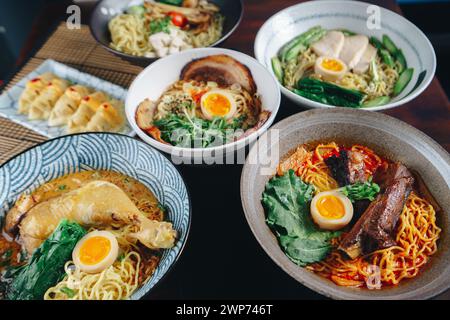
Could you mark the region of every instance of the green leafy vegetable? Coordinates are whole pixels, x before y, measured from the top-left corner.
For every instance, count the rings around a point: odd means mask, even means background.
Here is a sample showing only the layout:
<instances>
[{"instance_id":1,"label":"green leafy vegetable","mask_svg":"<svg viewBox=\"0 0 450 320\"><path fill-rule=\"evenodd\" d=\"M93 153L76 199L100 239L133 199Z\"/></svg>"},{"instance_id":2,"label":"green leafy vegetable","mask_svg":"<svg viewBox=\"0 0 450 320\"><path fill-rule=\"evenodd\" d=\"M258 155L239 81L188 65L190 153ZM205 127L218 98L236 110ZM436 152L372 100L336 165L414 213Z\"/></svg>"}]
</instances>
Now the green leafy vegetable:
<instances>
[{"instance_id":1,"label":"green leafy vegetable","mask_svg":"<svg viewBox=\"0 0 450 320\"><path fill-rule=\"evenodd\" d=\"M329 252L331 248L330 240L335 237L339 236L339 232L322 231L316 227L311 218L309 212L309 203L313 197L314 187L303 182L300 178L296 176L293 170L290 170L282 176L278 177L273 177L266 185L265 191L262 196L262 203L265 208L267 217L266 221L275 233L278 238L280 245L288 257L295 263L302 266L323 260Z\"/></svg>"},{"instance_id":2,"label":"green leafy vegetable","mask_svg":"<svg viewBox=\"0 0 450 320\"><path fill-rule=\"evenodd\" d=\"M64 276L64 264L71 259L72 252L76 244L87 232L78 224L63 220L56 229L41 245L33 254L28 264L17 269L13 273L13 281L9 286L7 292L8 299L13 300L30 300L41 299L48 288L56 284Z\"/></svg>"},{"instance_id":3,"label":"green leafy vegetable","mask_svg":"<svg viewBox=\"0 0 450 320\"><path fill-rule=\"evenodd\" d=\"M157 0L156 2L164 3L167 4L177 6L181 6L183 0Z\"/></svg>"},{"instance_id":4,"label":"green leafy vegetable","mask_svg":"<svg viewBox=\"0 0 450 320\"><path fill-rule=\"evenodd\" d=\"M242 123L245 119L244 117L236 119L231 123L229 123L223 118L218 117L211 120L202 119L197 117L191 117L188 113L182 114L175 114L171 113L164 118L154 121L154 125L160 129L162 135L162 139L176 146L191 148L205 148L214 143L214 145L222 145L232 140L236 129L240 128Z\"/></svg>"},{"instance_id":5,"label":"green leafy vegetable","mask_svg":"<svg viewBox=\"0 0 450 320\"><path fill-rule=\"evenodd\" d=\"M10 259L12 255L13 251L12 249L9 249L3 253L2 258L2 259L7 260L5 259Z\"/></svg>"},{"instance_id":6,"label":"green leafy vegetable","mask_svg":"<svg viewBox=\"0 0 450 320\"><path fill-rule=\"evenodd\" d=\"M75 291L67 287L63 287L59 290L63 293L66 294L69 298L73 298L75 295L76 294Z\"/></svg>"},{"instance_id":7,"label":"green leafy vegetable","mask_svg":"<svg viewBox=\"0 0 450 320\"><path fill-rule=\"evenodd\" d=\"M366 95L360 91L343 88L337 85L311 78L303 78L298 83L298 88L293 90L295 93L312 100L326 104L345 107L359 108Z\"/></svg>"},{"instance_id":8,"label":"green leafy vegetable","mask_svg":"<svg viewBox=\"0 0 450 320\"><path fill-rule=\"evenodd\" d=\"M340 191L349 198L353 202L366 199L372 201L374 200L376 196L380 191L380 186L370 180L364 183L357 183L343 187Z\"/></svg>"},{"instance_id":9,"label":"green leafy vegetable","mask_svg":"<svg viewBox=\"0 0 450 320\"><path fill-rule=\"evenodd\" d=\"M18 262L21 263L25 262L27 258L27 253L25 249L22 249L19 254Z\"/></svg>"},{"instance_id":10,"label":"green leafy vegetable","mask_svg":"<svg viewBox=\"0 0 450 320\"><path fill-rule=\"evenodd\" d=\"M11 249L7 249L0 257L0 267L10 266L9 265L11 264L11 260L13 252L13 250Z\"/></svg>"},{"instance_id":11,"label":"green leafy vegetable","mask_svg":"<svg viewBox=\"0 0 450 320\"><path fill-rule=\"evenodd\" d=\"M149 25L150 29L150 33L153 34L161 32L170 33L169 27L171 22L171 18L169 17L164 17L166 18L159 19L155 19L150 21Z\"/></svg>"}]
</instances>

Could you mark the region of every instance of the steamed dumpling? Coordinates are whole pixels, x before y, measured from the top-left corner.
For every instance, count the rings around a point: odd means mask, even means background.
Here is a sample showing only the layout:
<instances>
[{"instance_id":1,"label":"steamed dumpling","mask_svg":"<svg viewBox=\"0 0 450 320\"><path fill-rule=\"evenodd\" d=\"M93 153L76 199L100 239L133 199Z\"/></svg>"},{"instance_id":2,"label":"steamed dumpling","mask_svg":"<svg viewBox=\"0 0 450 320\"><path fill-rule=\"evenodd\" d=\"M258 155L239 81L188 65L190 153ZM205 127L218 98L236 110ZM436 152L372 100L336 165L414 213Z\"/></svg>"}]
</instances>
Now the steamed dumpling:
<instances>
[{"instance_id":1,"label":"steamed dumpling","mask_svg":"<svg viewBox=\"0 0 450 320\"><path fill-rule=\"evenodd\" d=\"M70 87L69 87L56 103L50 115L49 122L48 122L50 126L59 126L67 124L70 118L76 111L81 102L84 97L90 94L90 89L84 86L80 85L75 85Z\"/></svg>"},{"instance_id":2,"label":"steamed dumpling","mask_svg":"<svg viewBox=\"0 0 450 320\"><path fill-rule=\"evenodd\" d=\"M28 114L31 103L39 96L41 92L47 85L52 79L56 78L55 74L49 73L45 73L27 82L25 89L22 93L19 99L19 105L18 112L21 114Z\"/></svg>"},{"instance_id":3,"label":"steamed dumpling","mask_svg":"<svg viewBox=\"0 0 450 320\"><path fill-rule=\"evenodd\" d=\"M68 133L75 133L85 131L86 127L101 105L103 103L109 100L108 96L102 92L94 92L94 93L82 99L80 105L76 111L71 117L68 122Z\"/></svg>"},{"instance_id":4,"label":"steamed dumpling","mask_svg":"<svg viewBox=\"0 0 450 320\"><path fill-rule=\"evenodd\" d=\"M99 108L86 127L86 131L93 132L116 132L121 130L125 123L124 106L122 102L114 99L110 101L103 103Z\"/></svg>"},{"instance_id":5,"label":"steamed dumpling","mask_svg":"<svg viewBox=\"0 0 450 320\"><path fill-rule=\"evenodd\" d=\"M40 95L32 102L29 109L28 118L31 120L48 119L53 108L58 99L62 96L69 85L68 81L58 78L53 78L42 91Z\"/></svg>"}]
</instances>

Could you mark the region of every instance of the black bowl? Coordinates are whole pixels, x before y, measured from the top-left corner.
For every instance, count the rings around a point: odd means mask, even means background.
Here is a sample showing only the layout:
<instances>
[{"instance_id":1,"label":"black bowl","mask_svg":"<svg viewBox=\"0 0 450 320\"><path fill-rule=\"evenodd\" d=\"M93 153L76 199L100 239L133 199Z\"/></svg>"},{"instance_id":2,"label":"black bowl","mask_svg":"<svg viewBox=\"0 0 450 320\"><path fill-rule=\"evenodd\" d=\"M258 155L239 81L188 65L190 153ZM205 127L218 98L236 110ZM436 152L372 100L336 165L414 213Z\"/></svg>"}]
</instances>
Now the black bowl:
<instances>
[{"instance_id":1,"label":"black bowl","mask_svg":"<svg viewBox=\"0 0 450 320\"><path fill-rule=\"evenodd\" d=\"M111 38L108 26L109 21L116 15L125 11L131 1L136 2L132 0L102 0L97 3L92 14L90 22L90 29L91 33L98 43L100 43L104 48L118 56L135 64L141 66L146 66L157 60L159 58L152 58L135 56L124 53L111 48L109 45L111 42ZM243 12L243 5L242 0L209 0L219 6L221 14L225 17L223 32L222 37L210 46L215 46L222 42L232 34L239 24L242 18Z\"/></svg>"}]
</instances>

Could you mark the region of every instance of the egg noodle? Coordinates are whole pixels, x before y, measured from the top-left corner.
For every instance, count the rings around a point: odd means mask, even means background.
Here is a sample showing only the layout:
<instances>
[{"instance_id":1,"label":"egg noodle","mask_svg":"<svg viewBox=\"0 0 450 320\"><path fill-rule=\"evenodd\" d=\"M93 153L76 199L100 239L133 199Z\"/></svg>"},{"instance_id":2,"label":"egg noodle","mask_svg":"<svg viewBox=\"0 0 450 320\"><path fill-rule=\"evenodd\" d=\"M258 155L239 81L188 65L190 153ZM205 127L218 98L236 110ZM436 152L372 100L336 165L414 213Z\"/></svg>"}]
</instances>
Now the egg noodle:
<instances>
[{"instance_id":1,"label":"egg noodle","mask_svg":"<svg viewBox=\"0 0 450 320\"><path fill-rule=\"evenodd\" d=\"M328 258L321 262L307 266L308 269L330 279L338 285L357 287L369 286L370 280L376 273L374 266L379 270L381 285L397 285L402 279L415 277L430 258L437 250L437 243L441 230L436 224L436 213L432 205L414 192L411 192L399 219L396 239L397 245L386 249L379 250L367 255L351 260L347 258L337 250L340 238L333 240L334 248ZM323 154L339 151L338 146L335 142L328 144L319 144L306 158L304 164L297 170L297 174L306 182L313 184L319 192L338 188L338 184L331 176L324 161ZM383 161L372 151L364 146L353 145L351 150L363 151L371 155L375 161Z\"/></svg>"},{"instance_id":2,"label":"egg noodle","mask_svg":"<svg viewBox=\"0 0 450 320\"><path fill-rule=\"evenodd\" d=\"M128 251L120 261L116 261L113 265L99 273L95 274L88 274L76 268L71 260L65 264L66 277L55 286L47 290L44 296L44 300L119 300L128 299L138 286L139 270L141 259L140 254L134 251ZM72 296L67 294L66 287L73 292Z\"/></svg>"},{"instance_id":3,"label":"egg noodle","mask_svg":"<svg viewBox=\"0 0 450 320\"><path fill-rule=\"evenodd\" d=\"M161 97L157 102L156 110L153 116L155 120L161 119L172 113L184 113L191 117L204 118L200 105L196 99L197 94L199 97L204 93L214 89L218 89L218 84L214 82L201 82L180 80L171 86ZM251 127L256 123L258 114L261 108L261 103L258 96L253 96L239 85L236 84L226 88L220 88L221 91L226 91L233 99L236 103L236 111L231 120L236 119L245 118L242 127L245 128Z\"/></svg>"},{"instance_id":4,"label":"egg noodle","mask_svg":"<svg viewBox=\"0 0 450 320\"><path fill-rule=\"evenodd\" d=\"M143 56L148 52L153 50L148 40L148 32L145 24L145 20L136 15L130 14L121 14L112 19L109 23L109 27L112 41L110 46L114 49L122 52L136 56Z\"/></svg>"},{"instance_id":5,"label":"egg noodle","mask_svg":"<svg viewBox=\"0 0 450 320\"><path fill-rule=\"evenodd\" d=\"M334 150L337 151L339 147L335 143L331 143L327 145L320 144L316 147L313 152L310 152L303 167L300 168L298 172L299 175L303 181L313 185L316 187L316 192L320 192L334 189L338 188L338 184L328 172L328 168L324 160L323 155Z\"/></svg>"},{"instance_id":6,"label":"egg noodle","mask_svg":"<svg viewBox=\"0 0 450 320\"><path fill-rule=\"evenodd\" d=\"M153 57L155 53L154 49L149 41L150 31L149 23L153 20L165 18L167 16L157 8L153 8L152 12L148 12L144 15L130 14L126 13L115 16L109 23L109 29L111 36L111 40L110 47L116 50L135 56L146 56ZM223 31L224 17L219 14L214 14L211 22L200 30L185 30L179 29L188 45L193 48L206 47L216 42L222 35ZM206 7L204 7L200 4L202 10L211 10Z\"/></svg>"},{"instance_id":7,"label":"egg noodle","mask_svg":"<svg viewBox=\"0 0 450 320\"><path fill-rule=\"evenodd\" d=\"M435 211L429 202L412 192L409 197L400 217L396 239L398 245L385 249L379 250L367 255L351 260L347 260L335 249L325 261L306 267L309 269L331 279L338 285L346 286L359 287L367 285L369 278L375 276L375 271L371 266L378 266L381 284L388 285L396 285L403 279L417 276L420 270L437 250L437 242L441 230L436 224L436 218ZM337 247L339 241L335 243Z\"/></svg>"},{"instance_id":8,"label":"egg noodle","mask_svg":"<svg viewBox=\"0 0 450 320\"><path fill-rule=\"evenodd\" d=\"M381 61L380 57L375 57L375 64L379 73L380 81L373 82L370 73L358 74L348 71L343 77L343 78L334 83L348 89L354 89L362 92L367 95L366 100L371 100L377 97L384 96L392 96L394 86L397 81L399 76L397 71ZM292 90L300 79L307 76L312 78L321 79L320 75L314 73L314 66L318 57L310 47L297 57L298 58L288 62L282 62L284 73L284 83L288 89Z\"/></svg>"},{"instance_id":9,"label":"egg noodle","mask_svg":"<svg viewBox=\"0 0 450 320\"><path fill-rule=\"evenodd\" d=\"M129 299L136 289L146 281L156 268L157 260L150 264L144 272L144 280L142 274L142 269L145 268L140 251L135 243L129 240L127 235L135 231L135 226L128 226L121 229L108 229L108 231L114 234L117 239L121 253L118 259L109 267L99 273L91 274L82 271L77 268L72 261L68 261L64 267L66 275L62 281L47 290L44 296L44 300L122 300Z\"/></svg>"}]
</instances>

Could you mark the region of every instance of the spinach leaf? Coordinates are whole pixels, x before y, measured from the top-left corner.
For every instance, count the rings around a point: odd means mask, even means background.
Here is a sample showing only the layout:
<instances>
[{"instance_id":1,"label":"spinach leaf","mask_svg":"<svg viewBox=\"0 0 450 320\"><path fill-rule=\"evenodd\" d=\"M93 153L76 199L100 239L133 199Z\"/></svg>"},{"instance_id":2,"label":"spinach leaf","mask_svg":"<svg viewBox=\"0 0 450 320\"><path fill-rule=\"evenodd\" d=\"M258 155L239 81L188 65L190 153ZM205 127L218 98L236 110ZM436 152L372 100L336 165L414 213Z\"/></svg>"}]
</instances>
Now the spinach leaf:
<instances>
[{"instance_id":1,"label":"spinach leaf","mask_svg":"<svg viewBox=\"0 0 450 320\"><path fill-rule=\"evenodd\" d=\"M72 252L76 244L86 233L86 232L79 224L63 220L56 229L41 245L33 254L28 264L15 270L14 269L13 279L7 290L7 298L11 300L32 300L41 299L44 295L48 288L54 285L64 277L64 264L71 259Z\"/></svg>"},{"instance_id":2,"label":"spinach leaf","mask_svg":"<svg viewBox=\"0 0 450 320\"><path fill-rule=\"evenodd\" d=\"M309 204L313 196L314 188L312 185L303 182L300 178L296 176L294 170L290 170L282 176L278 177L274 177L267 183L262 198L262 203L265 208L267 216L266 221L269 226L275 232L281 247L287 256L295 263L302 266L323 260L331 249L330 240L338 236L341 233L321 230L315 225L310 216L309 211Z\"/></svg>"}]
</instances>

